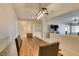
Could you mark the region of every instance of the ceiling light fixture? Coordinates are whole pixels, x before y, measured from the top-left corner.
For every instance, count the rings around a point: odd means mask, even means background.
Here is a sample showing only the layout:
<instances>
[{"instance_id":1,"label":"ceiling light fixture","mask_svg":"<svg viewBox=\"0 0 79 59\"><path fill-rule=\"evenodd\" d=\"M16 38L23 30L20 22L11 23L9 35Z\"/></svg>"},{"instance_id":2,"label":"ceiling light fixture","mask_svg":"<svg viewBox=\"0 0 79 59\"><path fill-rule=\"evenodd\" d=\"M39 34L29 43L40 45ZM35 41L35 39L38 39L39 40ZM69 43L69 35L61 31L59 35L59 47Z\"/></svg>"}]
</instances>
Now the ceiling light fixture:
<instances>
[{"instance_id":1,"label":"ceiling light fixture","mask_svg":"<svg viewBox=\"0 0 79 59\"><path fill-rule=\"evenodd\" d=\"M73 23L79 23L78 19L75 18L73 21Z\"/></svg>"},{"instance_id":2,"label":"ceiling light fixture","mask_svg":"<svg viewBox=\"0 0 79 59\"><path fill-rule=\"evenodd\" d=\"M43 17L44 15L48 15L48 11L47 8L41 8L41 11L40 9L37 15L37 19L39 19Z\"/></svg>"}]
</instances>

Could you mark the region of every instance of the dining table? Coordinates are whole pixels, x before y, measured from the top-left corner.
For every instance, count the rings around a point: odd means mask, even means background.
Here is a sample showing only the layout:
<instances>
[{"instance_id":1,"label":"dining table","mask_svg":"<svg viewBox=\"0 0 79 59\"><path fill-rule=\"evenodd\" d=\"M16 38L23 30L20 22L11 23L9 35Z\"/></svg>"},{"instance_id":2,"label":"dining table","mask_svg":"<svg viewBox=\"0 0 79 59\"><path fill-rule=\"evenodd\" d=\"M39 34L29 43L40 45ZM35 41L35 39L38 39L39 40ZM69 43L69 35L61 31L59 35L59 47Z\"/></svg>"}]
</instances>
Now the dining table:
<instances>
[{"instance_id":1,"label":"dining table","mask_svg":"<svg viewBox=\"0 0 79 59\"><path fill-rule=\"evenodd\" d=\"M49 43L47 42L46 42L39 38L35 37L31 38L23 38L22 40L22 44L20 50L20 56L38 56L39 54L39 47L42 46L47 45Z\"/></svg>"}]
</instances>

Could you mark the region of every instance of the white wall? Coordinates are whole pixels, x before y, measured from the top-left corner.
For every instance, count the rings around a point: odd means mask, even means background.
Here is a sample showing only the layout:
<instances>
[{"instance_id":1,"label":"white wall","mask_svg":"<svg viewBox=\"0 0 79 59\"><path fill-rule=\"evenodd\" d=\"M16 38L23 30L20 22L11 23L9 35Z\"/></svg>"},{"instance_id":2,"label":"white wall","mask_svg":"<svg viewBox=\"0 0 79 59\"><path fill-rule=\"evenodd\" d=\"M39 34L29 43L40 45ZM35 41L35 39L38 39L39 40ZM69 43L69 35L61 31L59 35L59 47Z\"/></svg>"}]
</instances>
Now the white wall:
<instances>
[{"instance_id":1,"label":"white wall","mask_svg":"<svg viewBox=\"0 0 79 59\"><path fill-rule=\"evenodd\" d=\"M43 30L42 25L42 21L40 20L36 20L35 22L34 20L32 27L33 25L32 30L33 30L32 33L33 31L33 36L35 36L42 39L42 28Z\"/></svg>"},{"instance_id":2,"label":"white wall","mask_svg":"<svg viewBox=\"0 0 79 59\"><path fill-rule=\"evenodd\" d=\"M32 21L26 20L19 20L18 23L19 28L18 26L19 30L19 32L23 38L25 35L25 38L27 33L32 33Z\"/></svg>"},{"instance_id":3,"label":"white wall","mask_svg":"<svg viewBox=\"0 0 79 59\"><path fill-rule=\"evenodd\" d=\"M17 34L18 34L18 29L17 29L17 18L14 10L12 4L0 4L0 38L5 38L5 37L9 36L10 39L9 40L11 40L11 43L9 47L11 48L8 50L8 54L10 54L10 56L12 51L14 51L15 48L15 42L14 39L17 37ZM3 42L5 44L5 42ZM6 40L6 39L5 40ZM7 43L7 42L6 42ZM13 50L12 49L13 49ZM15 51L16 51L16 50Z\"/></svg>"},{"instance_id":4,"label":"white wall","mask_svg":"<svg viewBox=\"0 0 79 59\"><path fill-rule=\"evenodd\" d=\"M11 4L0 4L0 38L5 38L3 37L9 36L13 38L14 37L16 37L17 31L17 20L16 15Z\"/></svg>"},{"instance_id":5,"label":"white wall","mask_svg":"<svg viewBox=\"0 0 79 59\"><path fill-rule=\"evenodd\" d=\"M16 36L17 38L18 30L17 26L18 28L17 22L18 22L16 14L14 9L12 5L10 4L6 4L6 8L5 6L6 10L5 9L6 13L7 19L6 17L8 24L7 22L8 26L8 32L9 36L13 38L13 40Z\"/></svg>"},{"instance_id":6,"label":"white wall","mask_svg":"<svg viewBox=\"0 0 79 59\"><path fill-rule=\"evenodd\" d=\"M58 22L58 20L54 19L50 20L46 23L49 25L53 24L54 25L58 25L59 26L58 30L60 34L65 34L66 29L65 31L66 26L68 29L68 34L69 32L69 26L61 22Z\"/></svg>"},{"instance_id":7,"label":"white wall","mask_svg":"<svg viewBox=\"0 0 79 59\"><path fill-rule=\"evenodd\" d=\"M7 30L8 32L7 25L8 27L7 22L5 11L4 7L1 3L0 5L0 38L3 38L7 36L8 33Z\"/></svg>"}]
</instances>

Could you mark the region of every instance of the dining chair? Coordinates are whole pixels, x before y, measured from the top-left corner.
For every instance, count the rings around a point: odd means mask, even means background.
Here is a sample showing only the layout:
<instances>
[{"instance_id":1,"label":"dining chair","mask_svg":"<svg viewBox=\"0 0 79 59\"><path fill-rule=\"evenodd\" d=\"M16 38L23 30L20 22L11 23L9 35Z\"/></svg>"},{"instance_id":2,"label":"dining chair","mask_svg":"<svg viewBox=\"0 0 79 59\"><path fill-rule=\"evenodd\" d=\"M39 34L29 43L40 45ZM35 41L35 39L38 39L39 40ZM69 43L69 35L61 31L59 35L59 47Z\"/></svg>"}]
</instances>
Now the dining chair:
<instances>
[{"instance_id":1,"label":"dining chair","mask_svg":"<svg viewBox=\"0 0 79 59\"><path fill-rule=\"evenodd\" d=\"M54 43L43 46L39 47L39 56L58 56L59 46L59 42L54 42Z\"/></svg>"},{"instance_id":2,"label":"dining chair","mask_svg":"<svg viewBox=\"0 0 79 59\"><path fill-rule=\"evenodd\" d=\"M19 57L19 46L17 38L16 37L15 41L17 52L17 53Z\"/></svg>"},{"instance_id":3,"label":"dining chair","mask_svg":"<svg viewBox=\"0 0 79 59\"><path fill-rule=\"evenodd\" d=\"M17 47L17 53L19 57L19 55L20 50L22 43L22 41L20 35L17 35L19 36L15 39L16 49Z\"/></svg>"},{"instance_id":4,"label":"dining chair","mask_svg":"<svg viewBox=\"0 0 79 59\"><path fill-rule=\"evenodd\" d=\"M20 48L21 48L22 42L21 36L19 34L17 38L17 39L19 47Z\"/></svg>"},{"instance_id":5,"label":"dining chair","mask_svg":"<svg viewBox=\"0 0 79 59\"><path fill-rule=\"evenodd\" d=\"M33 37L32 33L27 33L27 38L33 38Z\"/></svg>"}]
</instances>

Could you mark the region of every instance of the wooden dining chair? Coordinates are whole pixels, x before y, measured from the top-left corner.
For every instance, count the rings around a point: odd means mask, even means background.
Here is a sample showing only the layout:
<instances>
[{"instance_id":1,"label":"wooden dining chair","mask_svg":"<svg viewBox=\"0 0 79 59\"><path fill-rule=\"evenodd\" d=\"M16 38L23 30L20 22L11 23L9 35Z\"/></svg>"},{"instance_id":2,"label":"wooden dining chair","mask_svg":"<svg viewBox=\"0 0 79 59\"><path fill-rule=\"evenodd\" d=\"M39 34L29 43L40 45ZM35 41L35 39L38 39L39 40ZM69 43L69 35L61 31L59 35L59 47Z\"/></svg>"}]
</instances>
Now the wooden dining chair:
<instances>
[{"instance_id":1,"label":"wooden dining chair","mask_svg":"<svg viewBox=\"0 0 79 59\"><path fill-rule=\"evenodd\" d=\"M27 38L33 38L33 37L32 33L27 33Z\"/></svg>"},{"instance_id":2,"label":"wooden dining chair","mask_svg":"<svg viewBox=\"0 0 79 59\"><path fill-rule=\"evenodd\" d=\"M39 56L57 56L58 55L59 47L59 42L54 42L54 43L43 46L39 47Z\"/></svg>"},{"instance_id":3,"label":"wooden dining chair","mask_svg":"<svg viewBox=\"0 0 79 59\"><path fill-rule=\"evenodd\" d=\"M18 35L18 36L15 40L16 47L17 49L17 53L19 57L19 54L22 43L21 37Z\"/></svg>"},{"instance_id":4,"label":"wooden dining chair","mask_svg":"<svg viewBox=\"0 0 79 59\"><path fill-rule=\"evenodd\" d=\"M17 38L17 39L19 47L20 48L21 48L22 42L21 36L19 34Z\"/></svg>"},{"instance_id":5,"label":"wooden dining chair","mask_svg":"<svg viewBox=\"0 0 79 59\"><path fill-rule=\"evenodd\" d=\"M17 53L19 57L19 46L17 38L16 37L15 41L17 52Z\"/></svg>"}]
</instances>

